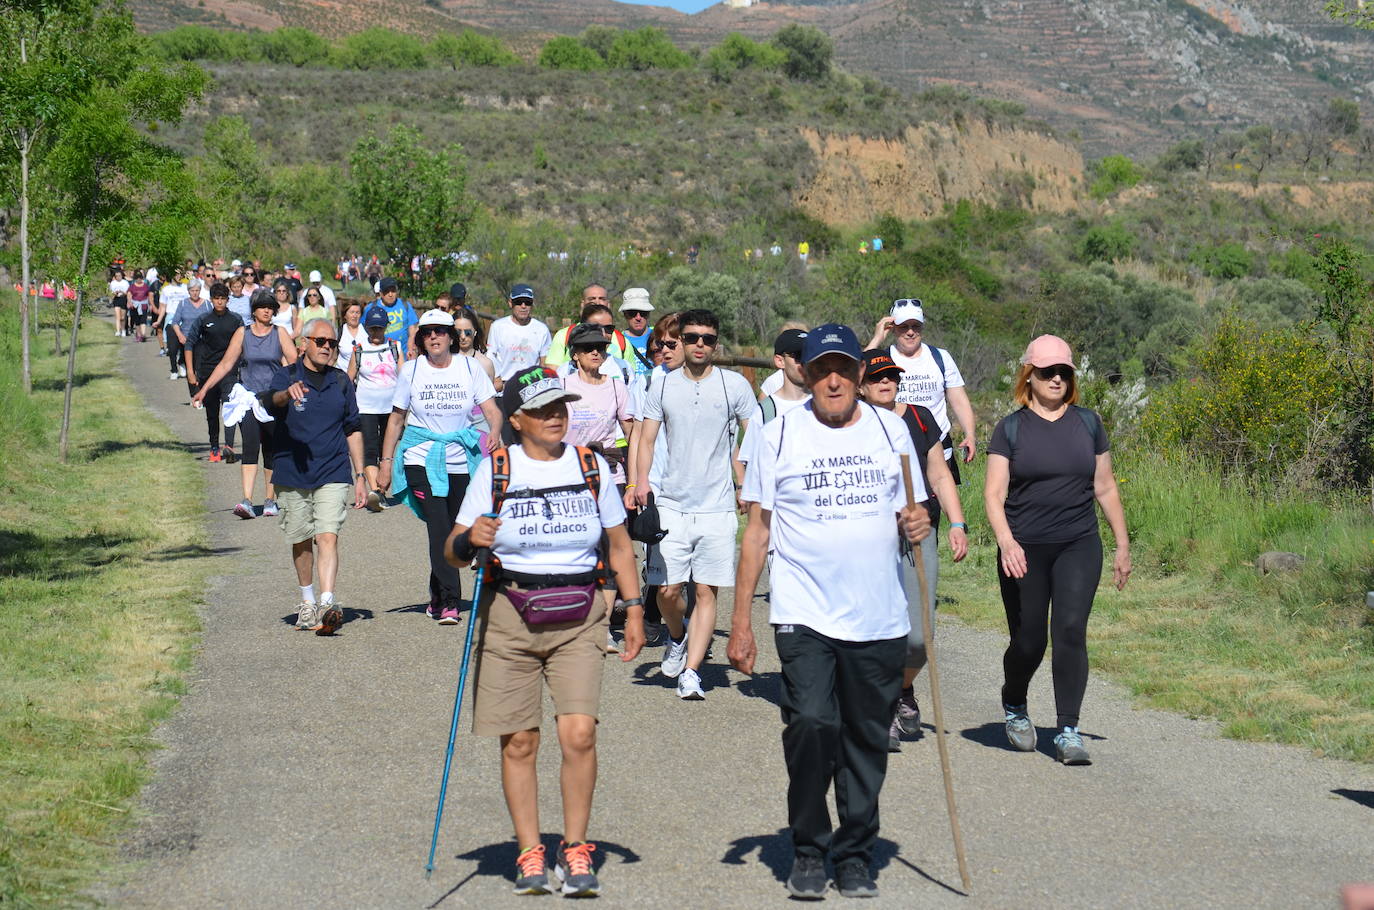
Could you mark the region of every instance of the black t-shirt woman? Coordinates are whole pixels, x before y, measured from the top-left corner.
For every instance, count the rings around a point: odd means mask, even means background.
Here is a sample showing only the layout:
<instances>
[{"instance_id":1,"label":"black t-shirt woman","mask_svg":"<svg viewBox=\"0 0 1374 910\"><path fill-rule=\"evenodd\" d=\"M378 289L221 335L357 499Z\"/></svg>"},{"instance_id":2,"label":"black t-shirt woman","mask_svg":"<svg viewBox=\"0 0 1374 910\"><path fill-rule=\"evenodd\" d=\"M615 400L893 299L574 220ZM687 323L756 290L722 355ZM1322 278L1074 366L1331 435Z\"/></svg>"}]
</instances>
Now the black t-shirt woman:
<instances>
[{"instance_id":1,"label":"black t-shirt woman","mask_svg":"<svg viewBox=\"0 0 1374 910\"><path fill-rule=\"evenodd\" d=\"M998 423L990 439L984 506L998 545L998 577L1011 640L1004 656L1003 699L1008 739L1018 750L1034 751L1037 737L1026 707L1028 685L1043 658L1049 634L1054 640L1052 668L1059 734L1055 738L1057 758L1065 764L1090 764L1077 727L1088 674L1086 625L1101 574L1103 555L1094 503L1100 505L1116 539L1113 580L1119 591L1131 573L1129 543L1121 499L1112 471L1108 439L1098 414L1076 406L1078 392L1071 349L1057 336L1043 335L1031 342L1024 355L1014 391L1021 408Z\"/></svg>"}]
</instances>

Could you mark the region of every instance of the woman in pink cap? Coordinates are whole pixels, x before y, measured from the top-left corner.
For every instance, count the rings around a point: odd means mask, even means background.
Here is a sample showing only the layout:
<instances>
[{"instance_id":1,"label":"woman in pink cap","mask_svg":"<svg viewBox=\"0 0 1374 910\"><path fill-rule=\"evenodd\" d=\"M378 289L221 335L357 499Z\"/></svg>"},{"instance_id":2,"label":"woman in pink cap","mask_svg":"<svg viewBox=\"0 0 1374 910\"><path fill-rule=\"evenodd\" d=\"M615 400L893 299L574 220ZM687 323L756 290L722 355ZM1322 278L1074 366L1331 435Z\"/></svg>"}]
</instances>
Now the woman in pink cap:
<instances>
[{"instance_id":1,"label":"woman in pink cap","mask_svg":"<svg viewBox=\"0 0 1374 910\"><path fill-rule=\"evenodd\" d=\"M985 487L986 512L998 545L998 577L1011 640L1004 656L1003 702L1008 740L1017 750L1035 751L1038 736L1027 712L1027 688L1044 655L1048 636L1053 635L1052 673L1057 712L1056 757L1067 766L1091 764L1077 727L1088 674L1086 625L1102 570L1103 553L1094 501L1100 505L1116 540L1112 579L1120 591L1132 572L1125 515L1112 469L1108 437L1097 413L1077 406L1078 392L1071 349L1063 339L1044 334L1031 342L1022 358L1013 394L1022 407L998 423L991 437Z\"/></svg>"}]
</instances>

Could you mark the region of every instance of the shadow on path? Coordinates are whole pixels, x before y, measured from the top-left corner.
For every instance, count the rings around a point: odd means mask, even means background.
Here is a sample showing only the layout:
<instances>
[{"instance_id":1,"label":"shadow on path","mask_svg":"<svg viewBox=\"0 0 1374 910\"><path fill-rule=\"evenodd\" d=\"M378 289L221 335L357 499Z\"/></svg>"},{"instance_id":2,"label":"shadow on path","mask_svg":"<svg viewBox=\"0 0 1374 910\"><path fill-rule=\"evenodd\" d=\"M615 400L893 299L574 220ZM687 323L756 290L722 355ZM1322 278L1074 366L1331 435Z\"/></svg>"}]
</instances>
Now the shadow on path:
<instances>
[{"instance_id":1,"label":"shadow on path","mask_svg":"<svg viewBox=\"0 0 1374 910\"><path fill-rule=\"evenodd\" d=\"M1008 742L1005 730L1005 724L1001 722L990 722L980 726L965 729L960 733L964 738L984 746L1011 752L1020 752ZM1037 726L1037 746L1036 751L1052 758L1056 757L1053 740L1060 731L1056 728ZM1106 741L1106 737L1079 730L1083 740ZM926 724L933 731L934 726Z\"/></svg>"},{"instance_id":2,"label":"shadow on path","mask_svg":"<svg viewBox=\"0 0 1374 910\"><path fill-rule=\"evenodd\" d=\"M758 861L768 867L777 881L785 883L790 873L794 855L788 828L779 828L775 834L741 837L732 842L721 860L724 865L744 865L748 856L758 850ZM871 867L875 875L895 862L919 875L926 880L958 895L966 896L964 892L936 878L899 854L900 848L895 842L879 836L872 850Z\"/></svg>"},{"instance_id":3,"label":"shadow on path","mask_svg":"<svg viewBox=\"0 0 1374 910\"><path fill-rule=\"evenodd\" d=\"M487 845L457 856L459 860L475 861L477 866L429 906L429 910L433 910L473 879L482 876L511 879L517 854L516 844L510 841ZM641 862L641 857L633 850L613 842L594 841L599 858L595 865L599 874L604 875L610 856L619 857L621 866ZM555 860L559 837L544 836L543 840L551 869ZM551 882L557 881L551 875Z\"/></svg>"},{"instance_id":4,"label":"shadow on path","mask_svg":"<svg viewBox=\"0 0 1374 910\"><path fill-rule=\"evenodd\" d=\"M339 604L343 615L343 625L340 629L341 633L349 624L357 621L366 621L374 618L374 612L368 609L352 608ZM299 613L286 615L281 617L281 622L286 625L294 627L299 617Z\"/></svg>"},{"instance_id":5,"label":"shadow on path","mask_svg":"<svg viewBox=\"0 0 1374 910\"><path fill-rule=\"evenodd\" d=\"M124 441L106 440L92 446L87 450L90 459L95 460L132 449L151 449L182 454L194 451L195 447L179 441L163 440L155 441L144 438L136 441Z\"/></svg>"},{"instance_id":6,"label":"shadow on path","mask_svg":"<svg viewBox=\"0 0 1374 910\"><path fill-rule=\"evenodd\" d=\"M1331 793L1344 797L1365 807L1374 809L1374 791L1364 790L1356 790L1345 788L1338 788L1331 791Z\"/></svg>"},{"instance_id":7,"label":"shadow on path","mask_svg":"<svg viewBox=\"0 0 1374 910\"><path fill-rule=\"evenodd\" d=\"M86 373L78 372L73 378L73 388L81 388L92 382L113 378L113 373ZM57 378L32 381L32 386L35 391L61 391L65 389L65 376Z\"/></svg>"}]
</instances>

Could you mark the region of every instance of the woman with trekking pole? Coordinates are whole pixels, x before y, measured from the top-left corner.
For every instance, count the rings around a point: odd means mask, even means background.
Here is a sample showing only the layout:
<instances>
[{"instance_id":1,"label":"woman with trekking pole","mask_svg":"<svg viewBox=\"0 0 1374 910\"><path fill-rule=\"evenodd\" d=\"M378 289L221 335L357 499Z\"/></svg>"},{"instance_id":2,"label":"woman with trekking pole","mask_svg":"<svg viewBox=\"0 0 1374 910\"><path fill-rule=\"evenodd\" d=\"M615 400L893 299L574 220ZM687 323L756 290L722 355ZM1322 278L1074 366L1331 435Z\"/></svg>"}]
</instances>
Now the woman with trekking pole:
<instances>
[{"instance_id":1,"label":"woman with trekking pole","mask_svg":"<svg viewBox=\"0 0 1374 910\"><path fill-rule=\"evenodd\" d=\"M1099 415L1076 404L1079 395L1071 349L1063 339L1045 334L1031 342L1022 358L1014 390L1020 408L998 423L991 437L985 487L985 510L998 544L998 578L1011 640L1005 653L1002 697L1008 741L1018 750L1029 752L1037 747L1037 732L1028 715L1027 694L1030 681L1042 661L1049 636L1053 637L1052 677L1057 711L1056 759L1069 766L1092 763L1077 726L1088 677L1086 626L1102 570L1103 553L1094 501L1100 506L1115 538L1112 581L1121 591L1132 570L1127 527L1111 460L1108 438Z\"/></svg>"},{"instance_id":2,"label":"woman with trekking pole","mask_svg":"<svg viewBox=\"0 0 1374 910\"><path fill-rule=\"evenodd\" d=\"M497 450L474 471L446 549L453 565L466 565L480 549L490 549L490 560L484 568L490 586L483 590L479 608L482 623L475 679L473 733L500 738L502 782L518 845L514 889L520 895L552 892L538 814L536 763L542 717L542 682L546 681L555 706L556 727L562 755L563 835L554 861L555 872L564 896L588 897L600 892L587 832L597 772L596 737L608 612L597 592L607 561L628 608L622 662L636 658L644 642L642 601L623 506L606 459L587 448L565 444L569 402L578 400L551 368L532 367L515 374L504 386L503 407L520 442Z\"/></svg>"}]
</instances>

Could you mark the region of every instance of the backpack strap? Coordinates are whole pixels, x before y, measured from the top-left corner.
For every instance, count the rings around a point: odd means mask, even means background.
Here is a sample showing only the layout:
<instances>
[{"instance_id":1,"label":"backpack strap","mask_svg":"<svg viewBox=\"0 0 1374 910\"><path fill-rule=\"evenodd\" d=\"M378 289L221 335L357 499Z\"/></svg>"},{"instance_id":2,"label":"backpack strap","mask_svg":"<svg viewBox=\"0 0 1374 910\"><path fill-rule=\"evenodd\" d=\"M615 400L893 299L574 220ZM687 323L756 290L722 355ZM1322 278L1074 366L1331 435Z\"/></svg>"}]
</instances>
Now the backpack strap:
<instances>
[{"instance_id":1,"label":"backpack strap","mask_svg":"<svg viewBox=\"0 0 1374 910\"><path fill-rule=\"evenodd\" d=\"M928 432L928 428L921 419L918 411L915 405L911 405L907 405L907 410L915 421L922 433Z\"/></svg>"},{"instance_id":2,"label":"backpack strap","mask_svg":"<svg viewBox=\"0 0 1374 910\"><path fill-rule=\"evenodd\" d=\"M762 415L762 422L766 424L777 416L777 407L772 395L765 397L760 404L760 408Z\"/></svg>"},{"instance_id":3,"label":"backpack strap","mask_svg":"<svg viewBox=\"0 0 1374 910\"><path fill-rule=\"evenodd\" d=\"M586 446L576 446L579 464L584 480L599 504L601 473L596 458L596 453Z\"/></svg>"},{"instance_id":4,"label":"backpack strap","mask_svg":"<svg viewBox=\"0 0 1374 910\"><path fill-rule=\"evenodd\" d=\"M942 387L946 387L944 378L945 368L945 363L943 353L939 348L933 345L926 345L941 375L941 379Z\"/></svg>"},{"instance_id":5,"label":"backpack strap","mask_svg":"<svg viewBox=\"0 0 1374 910\"><path fill-rule=\"evenodd\" d=\"M490 457L492 462L492 512L499 515L510 484L510 466L509 449L503 446L492 452Z\"/></svg>"},{"instance_id":6,"label":"backpack strap","mask_svg":"<svg viewBox=\"0 0 1374 910\"><path fill-rule=\"evenodd\" d=\"M1095 412L1090 409L1081 407L1077 405L1071 405L1072 409L1076 412L1091 436L1095 441L1099 425L1099 419Z\"/></svg>"},{"instance_id":7,"label":"backpack strap","mask_svg":"<svg viewBox=\"0 0 1374 910\"><path fill-rule=\"evenodd\" d=\"M1017 430L1021 413L1024 408L1007 415L1003 422L1003 430L1010 450L1016 446Z\"/></svg>"}]
</instances>

